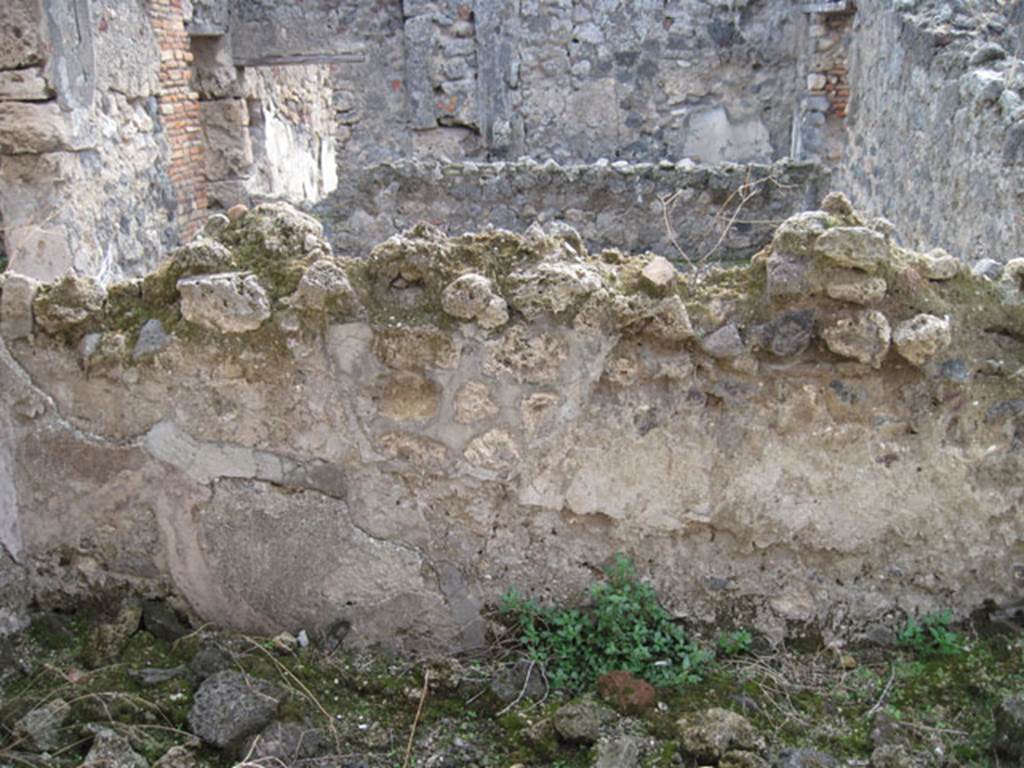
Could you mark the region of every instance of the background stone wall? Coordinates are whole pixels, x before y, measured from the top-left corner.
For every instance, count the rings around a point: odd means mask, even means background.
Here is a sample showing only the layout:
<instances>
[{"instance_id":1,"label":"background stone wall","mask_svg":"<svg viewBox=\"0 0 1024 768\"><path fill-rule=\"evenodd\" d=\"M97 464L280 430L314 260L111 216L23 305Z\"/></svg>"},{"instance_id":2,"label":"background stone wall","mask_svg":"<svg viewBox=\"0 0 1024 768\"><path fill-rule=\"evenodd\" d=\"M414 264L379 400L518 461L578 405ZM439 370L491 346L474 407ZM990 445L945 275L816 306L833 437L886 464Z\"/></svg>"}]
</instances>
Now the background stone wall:
<instances>
[{"instance_id":1,"label":"background stone wall","mask_svg":"<svg viewBox=\"0 0 1024 768\"><path fill-rule=\"evenodd\" d=\"M338 253L361 257L392 233L424 220L453 235L496 227L522 232L535 223L565 222L577 230L591 249L614 248L635 252L650 250L681 263L706 259L718 262L748 258L767 243L775 226L788 216L813 206L829 187L829 174L815 163L781 162L771 165L737 165L699 166L691 162L631 163L620 161L588 165L563 165L524 159L506 163L441 163L421 161L386 163L349 171L342 186L313 210L325 223L328 238Z\"/></svg>"},{"instance_id":2,"label":"background stone wall","mask_svg":"<svg viewBox=\"0 0 1024 768\"><path fill-rule=\"evenodd\" d=\"M338 159L346 167L405 157L446 156L452 160L527 157L587 163L601 158L643 161L689 157L699 161L770 161L788 153L793 106L799 89L796 72L805 15L792 2L694 0L610 2L605 1L488 3L457 0L409 0L403 4L353 4L339 11L338 4L315 4L311 11L345 32L355 61L335 64L342 128ZM238 6L249 22L261 12L278 17L277 9L246 1Z\"/></svg>"},{"instance_id":3,"label":"background stone wall","mask_svg":"<svg viewBox=\"0 0 1024 768\"><path fill-rule=\"evenodd\" d=\"M958 10L946 3L900 3L904 11L891 10L887 2L862 2L852 33L855 40L850 61L849 143L835 178L835 187L849 191L857 204L897 222L912 246L931 241L968 262L988 257L1004 262L1024 253L1024 70L1021 19L1015 22L1004 14L1010 6L998 3L963 3Z\"/></svg>"}]
</instances>

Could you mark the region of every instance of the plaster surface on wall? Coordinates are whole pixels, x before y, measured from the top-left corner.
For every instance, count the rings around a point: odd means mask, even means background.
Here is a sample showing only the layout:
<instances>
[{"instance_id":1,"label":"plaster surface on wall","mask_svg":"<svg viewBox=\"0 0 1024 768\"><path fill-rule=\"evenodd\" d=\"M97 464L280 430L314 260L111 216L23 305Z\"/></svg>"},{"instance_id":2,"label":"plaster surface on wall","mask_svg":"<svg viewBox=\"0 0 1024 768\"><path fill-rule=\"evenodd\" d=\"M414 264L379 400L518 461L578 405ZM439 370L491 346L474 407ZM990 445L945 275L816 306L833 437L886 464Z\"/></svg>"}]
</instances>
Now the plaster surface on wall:
<instances>
[{"instance_id":1,"label":"plaster surface on wall","mask_svg":"<svg viewBox=\"0 0 1024 768\"><path fill-rule=\"evenodd\" d=\"M820 210L791 217L749 266L681 275L657 257L588 252L579 235L564 227L448 237L425 224L381 243L365 260L334 257L317 221L279 204L256 207L234 222L215 216L197 239L144 279L103 289L80 277L40 287L8 274L0 299L5 348L0 373L22 385L0 391L5 412L22 414L8 436L26 564L38 599L99 582L181 594L207 619L251 629L318 628L343 619L353 626L347 642L425 650L476 647L483 639L483 609L514 585L545 599L573 599L614 551L629 554L678 615L700 621L730 610L776 639L809 621L836 635L855 636L897 606L912 611L1020 599L1023 408L1017 376L1024 365L1024 303L1018 262L1000 282L977 277L944 254L911 252L893 244L887 223L864 221L834 194Z\"/></svg>"}]
</instances>

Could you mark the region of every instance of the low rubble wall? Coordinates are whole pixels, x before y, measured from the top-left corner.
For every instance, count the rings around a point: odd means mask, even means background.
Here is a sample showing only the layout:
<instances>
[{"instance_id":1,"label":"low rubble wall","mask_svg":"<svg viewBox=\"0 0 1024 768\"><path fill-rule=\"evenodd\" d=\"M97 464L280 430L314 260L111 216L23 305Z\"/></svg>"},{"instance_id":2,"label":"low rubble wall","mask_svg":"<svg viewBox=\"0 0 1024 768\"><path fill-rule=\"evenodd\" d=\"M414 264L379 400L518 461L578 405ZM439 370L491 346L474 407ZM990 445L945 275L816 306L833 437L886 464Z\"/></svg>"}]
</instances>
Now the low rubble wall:
<instances>
[{"instance_id":1,"label":"low rubble wall","mask_svg":"<svg viewBox=\"0 0 1024 768\"><path fill-rule=\"evenodd\" d=\"M427 225L390 237L363 260L334 257L317 221L281 204L262 205L231 220L215 215L197 238L145 278L104 287L75 276L47 286L7 273L0 297L0 552L6 628L18 624L18 601L53 602L78 591L115 587L179 595L205 620L255 630L349 631L348 644L379 643L408 650L470 648L486 642L486 610L511 586L545 600L573 600L617 551L629 555L678 616L699 622L738 616L777 639L811 624L834 636L871 632L905 611L1019 602L1024 590L1024 396L1023 262L1011 262L996 282L974 274L942 252L917 253L895 246L887 221L863 222L841 196L829 195L823 209L791 217L749 265L682 275L660 257L589 252L577 234L565 227L447 237Z\"/></svg>"}]
</instances>

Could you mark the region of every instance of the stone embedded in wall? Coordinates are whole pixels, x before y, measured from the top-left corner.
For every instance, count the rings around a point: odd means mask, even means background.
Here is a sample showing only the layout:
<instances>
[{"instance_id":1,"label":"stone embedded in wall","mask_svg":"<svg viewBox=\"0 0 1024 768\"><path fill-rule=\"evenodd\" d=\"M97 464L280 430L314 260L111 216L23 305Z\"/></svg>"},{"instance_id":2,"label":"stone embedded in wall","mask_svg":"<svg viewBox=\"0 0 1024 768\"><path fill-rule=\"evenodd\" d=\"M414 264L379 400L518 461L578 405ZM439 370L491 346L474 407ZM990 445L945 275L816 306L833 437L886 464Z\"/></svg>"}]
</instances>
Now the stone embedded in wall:
<instances>
[{"instance_id":1,"label":"stone embedded in wall","mask_svg":"<svg viewBox=\"0 0 1024 768\"><path fill-rule=\"evenodd\" d=\"M887 257L888 250L883 236L866 226L831 228L820 236L815 244L815 248L836 265L871 273L875 271L880 263Z\"/></svg>"},{"instance_id":2,"label":"stone embedded in wall","mask_svg":"<svg viewBox=\"0 0 1024 768\"><path fill-rule=\"evenodd\" d=\"M481 327L489 330L499 327L507 322L509 318L507 301L493 291L491 281L480 275L470 273L459 277L445 288L442 297L442 306L449 315L465 320L475 320Z\"/></svg>"},{"instance_id":3,"label":"stone embedded in wall","mask_svg":"<svg viewBox=\"0 0 1024 768\"><path fill-rule=\"evenodd\" d=\"M832 325L822 330L823 339L830 350L840 356L854 359L861 363L870 365L876 369L880 367L889 349L891 336L891 328L885 315L877 311L864 311L853 317L840 318Z\"/></svg>"},{"instance_id":4,"label":"stone embedded in wall","mask_svg":"<svg viewBox=\"0 0 1024 768\"><path fill-rule=\"evenodd\" d=\"M920 314L897 325L892 335L892 340L897 352L914 365L922 365L933 358L951 344L951 331L949 318L940 318L926 314Z\"/></svg>"},{"instance_id":5,"label":"stone embedded in wall","mask_svg":"<svg viewBox=\"0 0 1024 768\"><path fill-rule=\"evenodd\" d=\"M56 283L45 286L36 293L32 305L35 322L47 333L58 334L77 331L90 326L93 319L103 309L108 293L94 278L68 275Z\"/></svg>"},{"instance_id":6,"label":"stone embedded in wall","mask_svg":"<svg viewBox=\"0 0 1024 768\"><path fill-rule=\"evenodd\" d=\"M6 274L0 294L0 335L11 340L30 337L33 331L33 318L32 305L40 283L29 277L12 272Z\"/></svg>"},{"instance_id":7,"label":"stone embedded in wall","mask_svg":"<svg viewBox=\"0 0 1024 768\"><path fill-rule=\"evenodd\" d=\"M887 289L886 281L882 278L854 272L838 275L830 278L825 287L825 291L829 297L837 300L864 305L868 305L876 303L883 299Z\"/></svg>"},{"instance_id":8,"label":"stone embedded in wall","mask_svg":"<svg viewBox=\"0 0 1024 768\"><path fill-rule=\"evenodd\" d=\"M304 273L298 284L296 291L287 298L289 306L297 309L322 312L327 311L352 311L357 305L356 297L345 271L340 265L330 259L320 259L312 264Z\"/></svg>"},{"instance_id":9,"label":"stone embedded in wall","mask_svg":"<svg viewBox=\"0 0 1024 768\"><path fill-rule=\"evenodd\" d=\"M181 296L181 312L184 319L210 329L227 333L242 333L259 328L270 316L270 306L267 294L254 275L243 273L220 273L180 279L177 283L177 289Z\"/></svg>"},{"instance_id":10,"label":"stone embedded in wall","mask_svg":"<svg viewBox=\"0 0 1024 768\"><path fill-rule=\"evenodd\" d=\"M46 101L54 97L54 90L46 83L41 67L9 71L0 71L0 101Z\"/></svg>"},{"instance_id":11,"label":"stone embedded in wall","mask_svg":"<svg viewBox=\"0 0 1024 768\"><path fill-rule=\"evenodd\" d=\"M61 151L77 151L91 146L94 140L84 122L83 114L61 110L56 102L0 101L0 155L30 155Z\"/></svg>"}]
</instances>

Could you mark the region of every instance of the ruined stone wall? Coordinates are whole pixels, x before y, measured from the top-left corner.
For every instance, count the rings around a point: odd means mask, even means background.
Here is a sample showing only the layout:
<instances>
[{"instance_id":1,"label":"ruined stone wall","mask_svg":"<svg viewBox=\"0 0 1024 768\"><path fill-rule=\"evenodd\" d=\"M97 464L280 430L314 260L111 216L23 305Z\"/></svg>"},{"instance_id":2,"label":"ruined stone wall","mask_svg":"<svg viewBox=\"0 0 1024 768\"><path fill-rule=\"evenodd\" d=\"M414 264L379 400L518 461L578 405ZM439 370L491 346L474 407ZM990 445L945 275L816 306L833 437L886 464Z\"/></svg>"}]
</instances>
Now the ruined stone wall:
<instances>
[{"instance_id":1,"label":"ruined stone wall","mask_svg":"<svg viewBox=\"0 0 1024 768\"><path fill-rule=\"evenodd\" d=\"M0 590L50 606L81 589L120 588L181 595L203 619L253 629L321 630L349 626L348 644L448 650L478 646L486 636L485 609L512 586L547 600L572 600L615 551L629 555L677 615L696 622L731 616L778 639L814 624L832 637L854 637L902 622L899 612L1020 601L1024 589L1021 372L1024 367L1024 262L1011 264L999 282L973 275L947 254L913 252L897 246L888 222L863 220L834 194L818 210L789 218L749 266L680 275L662 258L590 252L569 228L447 237L427 225L388 239L363 260L334 257L318 222L277 203L210 220L199 237L142 280L103 287L80 277L42 286L8 272L0 296L0 537L8 557L0 561Z\"/></svg>"},{"instance_id":2,"label":"ruined stone wall","mask_svg":"<svg viewBox=\"0 0 1024 768\"><path fill-rule=\"evenodd\" d=\"M849 191L857 204L900 223L910 245L934 243L969 262L989 258L1004 262L1020 255L1024 236L1024 76L1021 19L1008 16L1006 3L964 3L957 9L943 3L899 3L895 11L886 2L862 2L853 31L855 40L850 67L849 145L836 184Z\"/></svg>"},{"instance_id":3,"label":"ruined stone wall","mask_svg":"<svg viewBox=\"0 0 1024 768\"><path fill-rule=\"evenodd\" d=\"M589 165L560 165L551 160L543 164L528 159L505 163L442 163L423 161L404 161L348 170L340 188L314 209L327 226L327 236L338 253L361 257L396 230L426 221L453 235L492 226L522 232L535 223L564 222L575 228L591 249L614 248L635 252L651 250L681 263L706 259L716 262L748 258L768 242L775 227L788 216L814 206L828 188L829 175L812 163L779 162L773 165L741 165L699 166L689 161L633 164L622 161Z\"/></svg>"}]
</instances>

